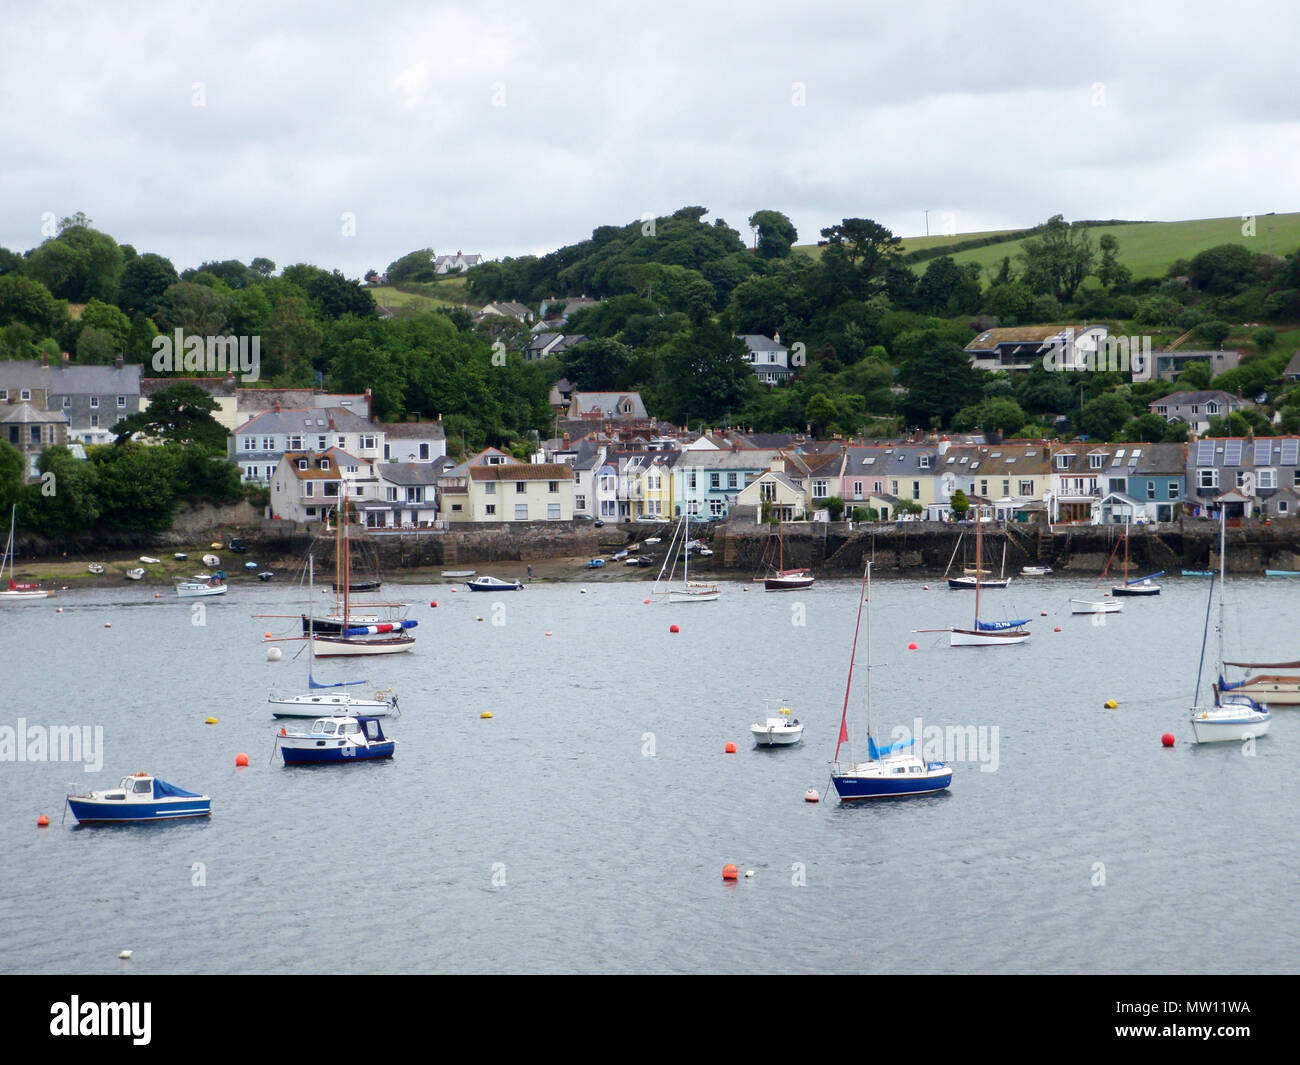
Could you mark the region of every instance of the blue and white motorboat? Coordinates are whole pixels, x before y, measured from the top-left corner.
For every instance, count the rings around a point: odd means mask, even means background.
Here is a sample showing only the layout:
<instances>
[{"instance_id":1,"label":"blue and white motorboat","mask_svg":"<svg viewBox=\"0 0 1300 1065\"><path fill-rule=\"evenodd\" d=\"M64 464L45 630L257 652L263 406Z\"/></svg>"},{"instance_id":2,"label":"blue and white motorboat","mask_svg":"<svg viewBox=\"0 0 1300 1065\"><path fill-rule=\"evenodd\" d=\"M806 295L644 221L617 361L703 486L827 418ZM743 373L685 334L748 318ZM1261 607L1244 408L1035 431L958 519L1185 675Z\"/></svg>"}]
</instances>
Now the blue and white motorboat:
<instances>
[{"instance_id":1,"label":"blue and white motorboat","mask_svg":"<svg viewBox=\"0 0 1300 1065\"><path fill-rule=\"evenodd\" d=\"M468 587L473 591L485 592L519 590L523 588L522 582L517 579L512 582L499 579L488 575L484 575L467 582Z\"/></svg>"},{"instance_id":2,"label":"blue and white motorboat","mask_svg":"<svg viewBox=\"0 0 1300 1065\"><path fill-rule=\"evenodd\" d=\"M867 716L867 761L859 763L840 763L840 748L848 742L847 714L855 653L851 657L839 737L831 770L832 782L842 802L870 799L915 797L945 790L951 785L952 769L946 761L926 761L914 754L901 752L915 744L916 737L881 746L877 745L871 733L871 701L870 562L868 562L859 601L858 626L861 622L864 601L867 608L867 667L866 694ZM855 626L854 649L856 653L858 630Z\"/></svg>"},{"instance_id":3,"label":"blue and white motorboat","mask_svg":"<svg viewBox=\"0 0 1300 1065\"><path fill-rule=\"evenodd\" d=\"M379 719L369 716L336 715L316 719L306 731L292 731L282 728L277 739L285 764L321 764L393 758L396 741L385 736Z\"/></svg>"},{"instance_id":4,"label":"blue and white motorboat","mask_svg":"<svg viewBox=\"0 0 1300 1065\"><path fill-rule=\"evenodd\" d=\"M175 578L175 584L177 595L182 598L224 595L228 591L224 571L218 571L213 574L197 574L190 578Z\"/></svg>"},{"instance_id":5,"label":"blue and white motorboat","mask_svg":"<svg viewBox=\"0 0 1300 1065\"><path fill-rule=\"evenodd\" d=\"M118 788L104 791L93 791L87 795L68 795L66 803L78 823L128 823L210 816L210 797L184 790L143 772L137 772L122 779Z\"/></svg>"}]
</instances>

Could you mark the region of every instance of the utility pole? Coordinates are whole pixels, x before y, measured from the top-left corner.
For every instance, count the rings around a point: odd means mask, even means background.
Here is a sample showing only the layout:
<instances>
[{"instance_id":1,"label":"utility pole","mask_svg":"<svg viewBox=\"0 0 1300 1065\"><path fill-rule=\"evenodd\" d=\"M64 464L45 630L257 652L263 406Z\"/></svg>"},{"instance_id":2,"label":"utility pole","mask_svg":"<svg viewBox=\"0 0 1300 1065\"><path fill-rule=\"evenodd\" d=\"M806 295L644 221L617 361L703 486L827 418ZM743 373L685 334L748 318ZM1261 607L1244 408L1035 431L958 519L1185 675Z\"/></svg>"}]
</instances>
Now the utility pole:
<instances>
[{"instance_id":1,"label":"utility pole","mask_svg":"<svg viewBox=\"0 0 1300 1065\"><path fill-rule=\"evenodd\" d=\"M929 230L928 217L929 211L928 209L924 211L925 217L925 223L926 233L927 239L930 234Z\"/></svg>"}]
</instances>

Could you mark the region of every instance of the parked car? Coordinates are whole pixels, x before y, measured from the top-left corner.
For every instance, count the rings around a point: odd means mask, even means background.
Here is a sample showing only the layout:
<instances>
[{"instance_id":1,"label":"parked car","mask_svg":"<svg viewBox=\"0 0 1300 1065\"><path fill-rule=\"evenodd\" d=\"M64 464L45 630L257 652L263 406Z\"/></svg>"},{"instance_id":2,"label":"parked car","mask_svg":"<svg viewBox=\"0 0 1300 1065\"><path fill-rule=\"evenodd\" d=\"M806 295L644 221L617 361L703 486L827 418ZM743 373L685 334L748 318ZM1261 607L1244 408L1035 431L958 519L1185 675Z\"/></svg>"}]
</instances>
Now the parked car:
<instances>
[{"instance_id":1,"label":"parked car","mask_svg":"<svg viewBox=\"0 0 1300 1065\"><path fill-rule=\"evenodd\" d=\"M593 558L587 562L587 568L591 569L602 568L606 566L606 561L602 558Z\"/></svg>"},{"instance_id":2,"label":"parked car","mask_svg":"<svg viewBox=\"0 0 1300 1065\"><path fill-rule=\"evenodd\" d=\"M600 519L596 519L594 523L594 528L602 528L605 526L605 522Z\"/></svg>"}]
</instances>

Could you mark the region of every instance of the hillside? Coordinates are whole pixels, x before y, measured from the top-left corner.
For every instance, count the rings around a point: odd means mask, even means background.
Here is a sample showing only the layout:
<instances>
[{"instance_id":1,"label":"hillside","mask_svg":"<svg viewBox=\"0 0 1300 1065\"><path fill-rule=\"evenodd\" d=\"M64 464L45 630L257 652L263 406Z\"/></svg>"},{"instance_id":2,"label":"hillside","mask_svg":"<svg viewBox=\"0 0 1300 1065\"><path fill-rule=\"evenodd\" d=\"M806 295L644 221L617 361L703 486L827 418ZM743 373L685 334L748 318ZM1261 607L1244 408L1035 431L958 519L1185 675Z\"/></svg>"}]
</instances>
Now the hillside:
<instances>
[{"instance_id":1,"label":"hillside","mask_svg":"<svg viewBox=\"0 0 1300 1065\"><path fill-rule=\"evenodd\" d=\"M1300 212L1257 216L1255 237L1243 237L1241 216L1170 222L1146 222L1094 227L1088 230L1095 245L1102 234L1112 233L1119 242L1119 260L1131 270L1135 279L1164 276L1170 264L1181 258L1189 259L1202 250L1225 243L1240 244L1257 253L1268 251L1270 227L1273 255L1288 255L1300 248ZM973 262L995 269L1005 256L1011 256L1014 264L1024 242L1021 238L957 253L953 258L958 265ZM964 233L949 236L905 237L902 248L905 253L1015 231L1001 230ZM820 257L820 248L815 245L798 245L796 250L815 257ZM927 262L911 263L914 272L923 273Z\"/></svg>"}]
</instances>

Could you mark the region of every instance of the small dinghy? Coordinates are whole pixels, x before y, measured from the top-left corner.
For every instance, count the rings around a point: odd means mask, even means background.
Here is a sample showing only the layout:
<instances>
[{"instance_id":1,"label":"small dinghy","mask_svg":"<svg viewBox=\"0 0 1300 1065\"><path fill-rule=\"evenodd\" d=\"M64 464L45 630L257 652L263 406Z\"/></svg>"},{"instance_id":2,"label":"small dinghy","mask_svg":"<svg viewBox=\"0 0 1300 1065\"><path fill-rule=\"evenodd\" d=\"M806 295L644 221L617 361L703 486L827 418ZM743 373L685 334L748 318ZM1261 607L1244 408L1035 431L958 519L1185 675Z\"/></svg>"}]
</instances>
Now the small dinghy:
<instances>
[{"instance_id":1,"label":"small dinghy","mask_svg":"<svg viewBox=\"0 0 1300 1065\"><path fill-rule=\"evenodd\" d=\"M244 568L251 571L256 570L259 568L257 563L253 561L249 561L244 564Z\"/></svg>"},{"instance_id":2,"label":"small dinghy","mask_svg":"<svg viewBox=\"0 0 1300 1065\"><path fill-rule=\"evenodd\" d=\"M280 730L277 740L285 765L322 764L393 758L396 741L385 736L379 720L372 716L335 715L315 719L308 730L291 732L284 728Z\"/></svg>"},{"instance_id":3,"label":"small dinghy","mask_svg":"<svg viewBox=\"0 0 1300 1065\"><path fill-rule=\"evenodd\" d=\"M122 779L118 788L81 795L67 795L66 804L79 824L111 823L134 823L183 818L211 816L210 797L184 790L143 772L137 772Z\"/></svg>"},{"instance_id":4,"label":"small dinghy","mask_svg":"<svg viewBox=\"0 0 1300 1065\"><path fill-rule=\"evenodd\" d=\"M466 583L472 591L483 592L517 590L522 589L523 585L519 580L509 582L488 575L484 575Z\"/></svg>"},{"instance_id":5,"label":"small dinghy","mask_svg":"<svg viewBox=\"0 0 1300 1065\"><path fill-rule=\"evenodd\" d=\"M188 554L183 552L176 552L173 556L174 559L178 561L184 561L188 559Z\"/></svg>"},{"instance_id":6,"label":"small dinghy","mask_svg":"<svg viewBox=\"0 0 1300 1065\"><path fill-rule=\"evenodd\" d=\"M133 581L139 581L144 577L146 572L143 567L138 567L127 570L125 573L126 578Z\"/></svg>"},{"instance_id":7,"label":"small dinghy","mask_svg":"<svg viewBox=\"0 0 1300 1065\"><path fill-rule=\"evenodd\" d=\"M159 564L161 560L151 556L140 556L139 561L147 565Z\"/></svg>"},{"instance_id":8,"label":"small dinghy","mask_svg":"<svg viewBox=\"0 0 1300 1065\"><path fill-rule=\"evenodd\" d=\"M202 560L205 566L216 569L220 564L220 559L217 555L208 553L202 556Z\"/></svg>"},{"instance_id":9,"label":"small dinghy","mask_svg":"<svg viewBox=\"0 0 1300 1065\"><path fill-rule=\"evenodd\" d=\"M1088 615L1118 613L1122 611L1123 604L1115 600L1105 600L1099 601L1071 599L1071 613L1078 615Z\"/></svg>"},{"instance_id":10,"label":"small dinghy","mask_svg":"<svg viewBox=\"0 0 1300 1065\"><path fill-rule=\"evenodd\" d=\"M441 571L441 577L449 579L467 579L475 576L476 570L453 570L451 571Z\"/></svg>"},{"instance_id":11,"label":"small dinghy","mask_svg":"<svg viewBox=\"0 0 1300 1065\"><path fill-rule=\"evenodd\" d=\"M1052 570L1050 566L1027 566L1022 568L1022 576L1042 576L1051 574Z\"/></svg>"},{"instance_id":12,"label":"small dinghy","mask_svg":"<svg viewBox=\"0 0 1300 1065\"><path fill-rule=\"evenodd\" d=\"M89 573L97 575L103 574L105 572L105 568L103 564L97 562L93 562L88 565Z\"/></svg>"},{"instance_id":13,"label":"small dinghy","mask_svg":"<svg viewBox=\"0 0 1300 1065\"><path fill-rule=\"evenodd\" d=\"M272 579L275 574L271 571L262 571L257 574L257 579L264 582Z\"/></svg>"}]
</instances>

